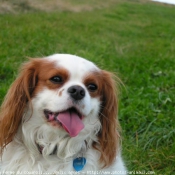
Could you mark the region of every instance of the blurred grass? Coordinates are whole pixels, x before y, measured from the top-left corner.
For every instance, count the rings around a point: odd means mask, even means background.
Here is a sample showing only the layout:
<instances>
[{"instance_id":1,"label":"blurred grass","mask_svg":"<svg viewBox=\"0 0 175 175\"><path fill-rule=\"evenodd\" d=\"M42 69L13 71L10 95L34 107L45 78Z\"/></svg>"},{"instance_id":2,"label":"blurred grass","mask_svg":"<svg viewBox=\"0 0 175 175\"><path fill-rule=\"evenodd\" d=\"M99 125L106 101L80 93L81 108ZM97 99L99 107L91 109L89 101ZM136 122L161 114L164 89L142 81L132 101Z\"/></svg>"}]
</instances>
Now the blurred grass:
<instances>
[{"instance_id":1,"label":"blurred grass","mask_svg":"<svg viewBox=\"0 0 175 175\"><path fill-rule=\"evenodd\" d=\"M123 155L127 166L130 171L138 170L139 171L153 171L157 174L161 175L175 174L175 109L175 44L175 7L167 5L136 0L131 1L118 1L110 6L103 6L103 8L90 11L86 10L75 13L70 10L49 12L35 11L35 12L28 10L28 13L4 14L0 14L0 100L1 102L9 86L17 75L18 69L21 63L27 60L27 57L40 57L56 53L69 53L78 55L89 59L101 67L110 71L117 72L123 81L127 90L123 89L120 99L120 106L119 117L123 130Z\"/></svg>"}]
</instances>

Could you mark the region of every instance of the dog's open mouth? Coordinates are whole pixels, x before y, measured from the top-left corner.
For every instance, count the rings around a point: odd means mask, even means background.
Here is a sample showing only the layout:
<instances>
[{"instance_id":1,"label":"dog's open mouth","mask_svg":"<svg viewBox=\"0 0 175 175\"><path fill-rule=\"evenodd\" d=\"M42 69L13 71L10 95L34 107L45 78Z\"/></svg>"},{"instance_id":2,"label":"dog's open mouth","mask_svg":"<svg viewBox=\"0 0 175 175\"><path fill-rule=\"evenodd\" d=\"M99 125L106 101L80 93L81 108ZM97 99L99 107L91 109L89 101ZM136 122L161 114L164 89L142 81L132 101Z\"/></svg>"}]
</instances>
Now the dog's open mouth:
<instances>
[{"instance_id":1,"label":"dog's open mouth","mask_svg":"<svg viewBox=\"0 0 175 175\"><path fill-rule=\"evenodd\" d=\"M75 108L70 108L70 109L60 112L53 112L49 110L44 110L44 112L46 119L50 122L55 125L60 126L66 131L68 132L71 137L73 137L77 136L84 127L84 125L82 121L83 117Z\"/></svg>"}]
</instances>

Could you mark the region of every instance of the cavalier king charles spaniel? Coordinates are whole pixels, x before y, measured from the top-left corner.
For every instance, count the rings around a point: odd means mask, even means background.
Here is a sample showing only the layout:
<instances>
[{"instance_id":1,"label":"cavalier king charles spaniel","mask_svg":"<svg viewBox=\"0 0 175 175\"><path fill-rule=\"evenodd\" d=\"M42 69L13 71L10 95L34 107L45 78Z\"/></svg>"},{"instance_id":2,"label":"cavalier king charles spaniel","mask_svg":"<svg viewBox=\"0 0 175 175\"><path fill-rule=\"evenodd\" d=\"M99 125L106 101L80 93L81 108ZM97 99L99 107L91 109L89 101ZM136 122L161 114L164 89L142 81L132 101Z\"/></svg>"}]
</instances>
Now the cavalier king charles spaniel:
<instances>
[{"instance_id":1,"label":"cavalier king charles spaniel","mask_svg":"<svg viewBox=\"0 0 175 175\"><path fill-rule=\"evenodd\" d=\"M67 54L57 54L43 58L32 59L23 65L20 74L11 86L1 106L0 119L0 174L7 174L9 171L14 174L77 174L91 174L98 173L102 174L106 173L113 174L127 174L125 166L121 157L120 136L119 134L120 126L117 118L118 102L116 91L116 84L111 73L100 69L91 62L80 57Z\"/></svg>"}]
</instances>

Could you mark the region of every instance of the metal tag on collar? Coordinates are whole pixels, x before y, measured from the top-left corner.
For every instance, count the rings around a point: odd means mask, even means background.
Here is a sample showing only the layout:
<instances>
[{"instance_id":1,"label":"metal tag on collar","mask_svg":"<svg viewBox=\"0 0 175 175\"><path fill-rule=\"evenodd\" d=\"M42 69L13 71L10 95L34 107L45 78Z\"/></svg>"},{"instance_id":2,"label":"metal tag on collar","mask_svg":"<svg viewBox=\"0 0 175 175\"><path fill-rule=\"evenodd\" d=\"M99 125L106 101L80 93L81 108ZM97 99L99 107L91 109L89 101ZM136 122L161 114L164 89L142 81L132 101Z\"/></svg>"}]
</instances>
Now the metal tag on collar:
<instances>
[{"instance_id":1,"label":"metal tag on collar","mask_svg":"<svg viewBox=\"0 0 175 175\"><path fill-rule=\"evenodd\" d=\"M82 146L81 150L77 157L74 159L73 160L73 166L76 172L77 170L77 172L83 170L84 167L86 163L85 153L86 151L86 146L85 141Z\"/></svg>"},{"instance_id":2,"label":"metal tag on collar","mask_svg":"<svg viewBox=\"0 0 175 175\"><path fill-rule=\"evenodd\" d=\"M77 172L83 170L84 167L86 163L86 158L84 157L79 157L73 160L73 166L74 168Z\"/></svg>"}]
</instances>

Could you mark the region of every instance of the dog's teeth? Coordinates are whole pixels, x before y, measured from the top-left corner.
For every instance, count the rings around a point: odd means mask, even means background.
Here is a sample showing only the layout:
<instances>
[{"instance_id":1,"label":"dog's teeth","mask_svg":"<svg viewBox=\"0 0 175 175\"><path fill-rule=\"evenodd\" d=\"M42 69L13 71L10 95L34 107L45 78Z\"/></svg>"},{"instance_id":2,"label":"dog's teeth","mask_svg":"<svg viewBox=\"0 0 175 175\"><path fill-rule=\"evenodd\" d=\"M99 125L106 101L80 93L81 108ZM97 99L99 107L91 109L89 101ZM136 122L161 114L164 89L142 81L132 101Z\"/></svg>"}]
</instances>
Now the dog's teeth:
<instances>
[{"instance_id":1,"label":"dog's teeth","mask_svg":"<svg viewBox=\"0 0 175 175\"><path fill-rule=\"evenodd\" d=\"M57 117L59 113L54 113L54 120L58 121Z\"/></svg>"}]
</instances>

